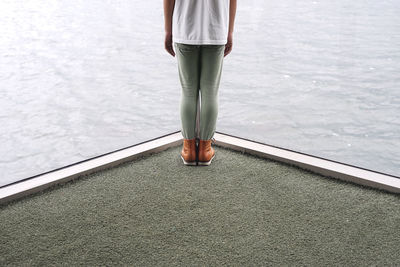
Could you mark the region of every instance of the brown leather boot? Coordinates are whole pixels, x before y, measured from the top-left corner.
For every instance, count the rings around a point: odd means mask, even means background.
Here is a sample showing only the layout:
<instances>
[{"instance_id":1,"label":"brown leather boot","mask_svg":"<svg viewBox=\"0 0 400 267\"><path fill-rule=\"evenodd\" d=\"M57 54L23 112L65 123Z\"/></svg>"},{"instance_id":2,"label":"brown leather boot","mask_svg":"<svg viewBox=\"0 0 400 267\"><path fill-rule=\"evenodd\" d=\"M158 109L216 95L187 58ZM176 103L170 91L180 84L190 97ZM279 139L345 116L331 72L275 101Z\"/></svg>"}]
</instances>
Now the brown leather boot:
<instances>
[{"instance_id":1,"label":"brown leather boot","mask_svg":"<svg viewBox=\"0 0 400 267\"><path fill-rule=\"evenodd\" d=\"M183 147L181 153L181 157L185 165L197 165L196 162L196 138L192 138L194 139L183 139Z\"/></svg>"},{"instance_id":2,"label":"brown leather boot","mask_svg":"<svg viewBox=\"0 0 400 267\"><path fill-rule=\"evenodd\" d=\"M215 156L215 152L213 148L211 146L213 139L207 140L203 140L199 139L198 165L210 165L212 160Z\"/></svg>"}]
</instances>

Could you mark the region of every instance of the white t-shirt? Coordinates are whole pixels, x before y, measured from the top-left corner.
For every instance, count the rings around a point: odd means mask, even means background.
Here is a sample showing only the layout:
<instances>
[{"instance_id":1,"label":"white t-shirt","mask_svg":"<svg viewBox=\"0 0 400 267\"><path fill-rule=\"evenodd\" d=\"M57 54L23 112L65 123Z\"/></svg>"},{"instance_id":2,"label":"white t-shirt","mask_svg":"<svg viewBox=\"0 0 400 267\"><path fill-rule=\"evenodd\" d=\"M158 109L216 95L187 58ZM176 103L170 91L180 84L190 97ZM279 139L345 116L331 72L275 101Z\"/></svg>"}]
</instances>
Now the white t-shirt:
<instances>
[{"instance_id":1,"label":"white t-shirt","mask_svg":"<svg viewBox=\"0 0 400 267\"><path fill-rule=\"evenodd\" d=\"M175 5L173 14L172 33L173 42L189 44L226 44L227 42L229 23L229 6L230 0L175 0Z\"/></svg>"}]
</instances>

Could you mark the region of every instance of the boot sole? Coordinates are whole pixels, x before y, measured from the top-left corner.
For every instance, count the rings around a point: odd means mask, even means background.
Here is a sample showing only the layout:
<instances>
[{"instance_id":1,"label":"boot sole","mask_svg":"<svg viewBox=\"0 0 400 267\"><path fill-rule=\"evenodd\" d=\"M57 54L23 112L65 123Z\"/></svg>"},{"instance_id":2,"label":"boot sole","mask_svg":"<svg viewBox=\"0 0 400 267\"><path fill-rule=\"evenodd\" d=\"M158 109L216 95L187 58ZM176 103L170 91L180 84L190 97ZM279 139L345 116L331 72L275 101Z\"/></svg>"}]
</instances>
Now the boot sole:
<instances>
[{"instance_id":1,"label":"boot sole","mask_svg":"<svg viewBox=\"0 0 400 267\"><path fill-rule=\"evenodd\" d=\"M182 156L181 154L181 158L183 161L184 165L189 165L193 166L197 165L196 162L197 161L193 161L191 162L185 161L185 160Z\"/></svg>"},{"instance_id":2,"label":"boot sole","mask_svg":"<svg viewBox=\"0 0 400 267\"><path fill-rule=\"evenodd\" d=\"M200 161L198 161L198 165L205 166L207 166L211 164L211 162L215 156L215 153L210 160L206 162Z\"/></svg>"}]
</instances>

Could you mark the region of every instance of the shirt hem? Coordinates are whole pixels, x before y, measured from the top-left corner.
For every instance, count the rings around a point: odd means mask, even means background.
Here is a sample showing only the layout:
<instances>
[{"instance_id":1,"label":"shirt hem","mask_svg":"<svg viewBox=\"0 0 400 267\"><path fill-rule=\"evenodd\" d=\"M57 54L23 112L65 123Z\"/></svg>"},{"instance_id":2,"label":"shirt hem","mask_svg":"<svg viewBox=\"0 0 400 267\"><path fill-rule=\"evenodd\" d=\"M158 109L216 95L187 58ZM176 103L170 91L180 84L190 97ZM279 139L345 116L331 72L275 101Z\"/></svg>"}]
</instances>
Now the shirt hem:
<instances>
[{"instance_id":1,"label":"shirt hem","mask_svg":"<svg viewBox=\"0 0 400 267\"><path fill-rule=\"evenodd\" d=\"M196 40L186 39L174 38L173 36L173 41L176 43L192 44L199 45L206 44L210 44L225 45L227 42L227 40Z\"/></svg>"}]
</instances>

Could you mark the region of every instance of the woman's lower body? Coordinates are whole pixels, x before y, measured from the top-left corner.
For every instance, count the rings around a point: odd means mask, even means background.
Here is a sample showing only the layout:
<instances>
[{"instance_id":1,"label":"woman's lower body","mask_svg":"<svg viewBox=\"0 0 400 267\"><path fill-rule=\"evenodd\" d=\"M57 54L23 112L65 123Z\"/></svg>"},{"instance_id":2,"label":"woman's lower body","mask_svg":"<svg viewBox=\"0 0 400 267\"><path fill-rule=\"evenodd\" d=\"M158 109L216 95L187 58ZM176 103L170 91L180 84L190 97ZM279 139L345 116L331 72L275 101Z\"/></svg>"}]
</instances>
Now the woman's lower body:
<instances>
[{"instance_id":1,"label":"woman's lower body","mask_svg":"<svg viewBox=\"0 0 400 267\"><path fill-rule=\"evenodd\" d=\"M184 139L191 139L198 138L201 140L210 140L213 136L215 132L218 113L218 92L222 71L225 45L193 45L178 43L174 43L178 64L179 77L182 89L180 108L180 112L182 129L181 131ZM200 104L200 110L198 110L198 104ZM199 124L199 128L195 127Z\"/></svg>"}]
</instances>

